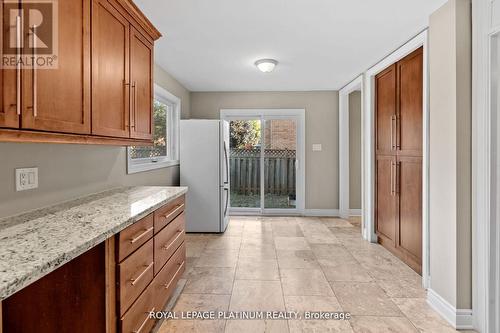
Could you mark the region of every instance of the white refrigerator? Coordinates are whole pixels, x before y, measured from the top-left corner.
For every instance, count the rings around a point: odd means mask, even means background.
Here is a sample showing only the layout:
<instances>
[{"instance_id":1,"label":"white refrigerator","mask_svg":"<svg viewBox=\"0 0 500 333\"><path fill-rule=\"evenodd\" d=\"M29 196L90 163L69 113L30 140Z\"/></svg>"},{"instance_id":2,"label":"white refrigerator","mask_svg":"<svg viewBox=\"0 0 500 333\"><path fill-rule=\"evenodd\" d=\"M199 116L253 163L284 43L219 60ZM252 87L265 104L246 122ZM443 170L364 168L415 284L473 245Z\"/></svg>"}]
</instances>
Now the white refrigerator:
<instances>
[{"instance_id":1,"label":"white refrigerator","mask_svg":"<svg viewBox=\"0 0 500 333\"><path fill-rule=\"evenodd\" d=\"M225 231L229 222L230 177L229 170L229 122L221 120L202 120L192 119L190 120L181 120L180 127L180 182L182 186L188 186L189 188L186 198L186 232L211 232L220 233Z\"/></svg>"}]
</instances>

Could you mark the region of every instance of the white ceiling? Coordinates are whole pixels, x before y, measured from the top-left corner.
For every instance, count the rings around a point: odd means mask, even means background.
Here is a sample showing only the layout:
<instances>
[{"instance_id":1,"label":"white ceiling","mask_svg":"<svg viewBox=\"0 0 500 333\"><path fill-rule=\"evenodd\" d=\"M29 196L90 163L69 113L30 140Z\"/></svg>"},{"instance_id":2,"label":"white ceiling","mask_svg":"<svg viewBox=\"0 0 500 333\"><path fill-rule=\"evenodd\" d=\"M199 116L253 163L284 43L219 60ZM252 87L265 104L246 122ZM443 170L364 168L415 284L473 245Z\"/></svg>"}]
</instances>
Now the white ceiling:
<instances>
[{"instance_id":1,"label":"white ceiling","mask_svg":"<svg viewBox=\"0 0 500 333\"><path fill-rule=\"evenodd\" d=\"M214 0L136 0L137 4L164 36L155 44L155 61L177 79L190 91L288 91L337 90L427 26L429 15L446 1L442 0ZM274 58L280 62L273 73L261 73L253 64L259 58Z\"/></svg>"}]
</instances>

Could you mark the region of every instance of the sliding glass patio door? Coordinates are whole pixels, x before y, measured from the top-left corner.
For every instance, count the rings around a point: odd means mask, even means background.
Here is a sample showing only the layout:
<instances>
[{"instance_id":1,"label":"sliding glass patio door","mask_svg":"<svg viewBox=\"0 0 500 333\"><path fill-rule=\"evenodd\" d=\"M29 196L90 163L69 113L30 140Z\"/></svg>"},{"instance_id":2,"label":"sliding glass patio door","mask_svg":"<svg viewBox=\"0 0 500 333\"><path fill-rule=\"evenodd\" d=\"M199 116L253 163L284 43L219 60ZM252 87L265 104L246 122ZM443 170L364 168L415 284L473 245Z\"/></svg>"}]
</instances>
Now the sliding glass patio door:
<instances>
[{"instance_id":1,"label":"sliding glass patio door","mask_svg":"<svg viewBox=\"0 0 500 333\"><path fill-rule=\"evenodd\" d=\"M264 117L263 138L263 188L262 205L263 209L296 209L296 192L297 140L297 127L296 120L292 118L272 118Z\"/></svg>"},{"instance_id":2,"label":"sliding glass patio door","mask_svg":"<svg viewBox=\"0 0 500 333\"><path fill-rule=\"evenodd\" d=\"M244 211L256 211L260 210L261 204L261 176L260 172L261 166L260 160L261 156L261 119L242 118L240 119L228 119L230 127L230 143L229 147L230 173L230 209Z\"/></svg>"},{"instance_id":3,"label":"sliding glass patio door","mask_svg":"<svg viewBox=\"0 0 500 333\"><path fill-rule=\"evenodd\" d=\"M303 144L301 144L301 123L304 119L294 113L277 112L280 110L272 110L266 114L265 110L225 110L224 119L230 122L230 213L234 215L239 214L297 214L303 207L303 174L300 169L300 160L303 155Z\"/></svg>"}]
</instances>

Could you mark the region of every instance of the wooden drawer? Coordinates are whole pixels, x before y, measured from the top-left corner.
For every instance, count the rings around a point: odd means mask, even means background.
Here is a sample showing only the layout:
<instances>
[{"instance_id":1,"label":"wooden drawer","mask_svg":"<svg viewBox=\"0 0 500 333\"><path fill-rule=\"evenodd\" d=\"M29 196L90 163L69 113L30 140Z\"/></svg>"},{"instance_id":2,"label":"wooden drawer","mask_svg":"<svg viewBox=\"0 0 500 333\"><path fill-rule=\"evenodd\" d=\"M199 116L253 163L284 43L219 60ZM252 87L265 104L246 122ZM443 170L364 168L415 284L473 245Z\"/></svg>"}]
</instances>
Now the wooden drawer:
<instances>
[{"instance_id":1,"label":"wooden drawer","mask_svg":"<svg viewBox=\"0 0 500 333\"><path fill-rule=\"evenodd\" d=\"M184 240L185 230L185 215L186 214L182 213L163 229L159 233L154 236L154 269L155 275L158 273L167 261L173 254L179 246Z\"/></svg>"},{"instance_id":2,"label":"wooden drawer","mask_svg":"<svg viewBox=\"0 0 500 333\"><path fill-rule=\"evenodd\" d=\"M166 304L176 287L178 281L185 270L185 262L186 256L185 243L182 243L155 278L149 288L154 289L155 305L159 311L163 310Z\"/></svg>"},{"instance_id":3,"label":"wooden drawer","mask_svg":"<svg viewBox=\"0 0 500 333\"><path fill-rule=\"evenodd\" d=\"M118 261L120 262L124 260L124 259L152 237L153 235L153 225L154 215L152 212L151 214L130 226L122 231L118 235Z\"/></svg>"},{"instance_id":4,"label":"wooden drawer","mask_svg":"<svg viewBox=\"0 0 500 333\"><path fill-rule=\"evenodd\" d=\"M120 316L124 314L125 312L133 303L141 293L153 279L154 266L153 245L153 239L150 240L122 262L118 266L119 294L119 306Z\"/></svg>"},{"instance_id":5,"label":"wooden drawer","mask_svg":"<svg viewBox=\"0 0 500 333\"><path fill-rule=\"evenodd\" d=\"M149 333L155 324L155 319L149 317L149 313L152 311L157 311L154 304L155 300L155 296L152 288L150 287L143 293L131 307L124 316L120 317L120 332L125 333Z\"/></svg>"},{"instance_id":6,"label":"wooden drawer","mask_svg":"<svg viewBox=\"0 0 500 333\"><path fill-rule=\"evenodd\" d=\"M185 199L186 197L182 196L178 198L158 209L154 213L154 233L157 233L168 224L177 216L184 211Z\"/></svg>"}]
</instances>

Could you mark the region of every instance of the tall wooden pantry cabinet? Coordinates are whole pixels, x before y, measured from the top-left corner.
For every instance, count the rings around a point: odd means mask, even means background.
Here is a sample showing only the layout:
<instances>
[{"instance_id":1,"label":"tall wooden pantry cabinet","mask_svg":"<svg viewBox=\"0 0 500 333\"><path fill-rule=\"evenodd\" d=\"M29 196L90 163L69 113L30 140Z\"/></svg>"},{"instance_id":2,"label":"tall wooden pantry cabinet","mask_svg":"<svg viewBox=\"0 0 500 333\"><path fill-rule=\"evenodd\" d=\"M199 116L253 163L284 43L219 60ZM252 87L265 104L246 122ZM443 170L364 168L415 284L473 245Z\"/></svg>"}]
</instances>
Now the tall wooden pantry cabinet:
<instances>
[{"instance_id":1,"label":"tall wooden pantry cabinet","mask_svg":"<svg viewBox=\"0 0 500 333\"><path fill-rule=\"evenodd\" d=\"M422 177L423 105L423 49L420 48L378 74L375 79L376 85L375 91L376 135L376 168L375 172L376 182L375 200L376 204L375 217L378 242L400 258L413 269L420 274L422 269Z\"/></svg>"}]
</instances>

